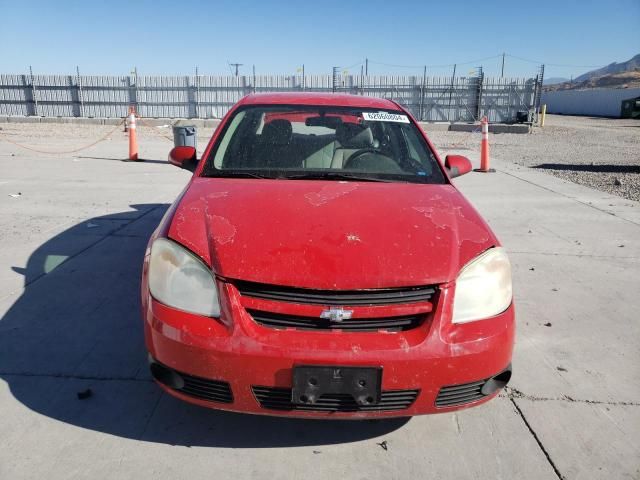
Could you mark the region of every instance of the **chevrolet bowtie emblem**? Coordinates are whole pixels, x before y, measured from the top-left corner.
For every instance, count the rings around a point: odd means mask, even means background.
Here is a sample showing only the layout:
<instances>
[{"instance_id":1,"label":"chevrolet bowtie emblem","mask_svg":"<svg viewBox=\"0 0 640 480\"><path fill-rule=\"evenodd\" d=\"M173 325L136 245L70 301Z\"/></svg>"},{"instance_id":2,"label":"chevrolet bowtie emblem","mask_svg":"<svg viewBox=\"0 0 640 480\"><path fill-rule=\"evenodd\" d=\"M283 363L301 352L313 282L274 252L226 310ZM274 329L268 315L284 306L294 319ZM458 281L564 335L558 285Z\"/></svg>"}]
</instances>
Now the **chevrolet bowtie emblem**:
<instances>
[{"instance_id":1,"label":"chevrolet bowtie emblem","mask_svg":"<svg viewBox=\"0 0 640 480\"><path fill-rule=\"evenodd\" d=\"M346 310L341 307L330 307L329 309L325 310L320 314L320 318L327 319L332 322L342 322L343 320L352 318L353 310Z\"/></svg>"}]
</instances>

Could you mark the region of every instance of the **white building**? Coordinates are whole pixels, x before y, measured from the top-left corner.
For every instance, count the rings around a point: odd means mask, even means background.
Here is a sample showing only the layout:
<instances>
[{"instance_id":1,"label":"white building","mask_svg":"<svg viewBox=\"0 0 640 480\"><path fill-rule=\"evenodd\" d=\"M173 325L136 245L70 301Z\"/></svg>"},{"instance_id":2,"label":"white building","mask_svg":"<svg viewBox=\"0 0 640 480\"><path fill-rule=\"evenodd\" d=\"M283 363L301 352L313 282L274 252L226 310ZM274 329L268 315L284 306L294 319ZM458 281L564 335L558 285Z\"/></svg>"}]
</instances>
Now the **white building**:
<instances>
[{"instance_id":1,"label":"white building","mask_svg":"<svg viewBox=\"0 0 640 480\"><path fill-rule=\"evenodd\" d=\"M547 92L543 92L541 100L541 104L547 104L547 113L571 115L578 115L612 117L619 118L621 114L622 101L640 96L640 88L621 89L607 88L593 88L595 89L573 90L567 90Z\"/></svg>"}]
</instances>

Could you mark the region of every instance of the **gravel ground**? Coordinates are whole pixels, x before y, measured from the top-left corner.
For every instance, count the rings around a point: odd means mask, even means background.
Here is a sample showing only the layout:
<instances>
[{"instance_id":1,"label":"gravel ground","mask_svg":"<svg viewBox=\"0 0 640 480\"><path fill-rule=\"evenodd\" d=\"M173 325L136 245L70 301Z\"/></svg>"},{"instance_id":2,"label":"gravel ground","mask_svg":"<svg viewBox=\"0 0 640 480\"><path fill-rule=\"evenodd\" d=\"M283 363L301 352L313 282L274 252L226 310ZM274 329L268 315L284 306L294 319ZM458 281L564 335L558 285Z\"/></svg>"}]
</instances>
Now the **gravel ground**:
<instances>
[{"instance_id":1,"label":"gravel ground","mask_svg":"<svg viewBox=\"0 0 640 480\"><path fill-rule=\"evenodd\" d=\"M640 121L552 115L547 115L545 128L535 128L531 134L502 134L490 136L492 155L528 167L538 169L561 178L628 199L640 201ZM28 124L6 123L0 125L0 142L3 137L9 140L52 151L60 151L79 146L84 146L110 132L106 142L126 142L122 127L104 126L60 124ZM427 127L430 137L439 149L458 150L462 153L466 150L478 151L480 146L480 133L432 131ZM171 128L154 128L141 126L138 131L141 148L145 145L145 138L163 136L170 146ZM198 130L199 150L203 150L214 129L208 128ZM75 156L90 155L90 150L69 154ZM26 155L26 151L16 148L15 155Z\"/></svg>"},{"instance_id":2,"label":"gravel ground","mask_svg":"<svg viewBox=\"0 0 640 480\"><path fill-rule=\"evenodd\" d=\"M640 121L636 120L604 119L600 118L547 115L545 128L535 128L530 135L512 134L490 135L491 154L499 158L509 160L521 165L537 169L573 182L628 199L640 201ZM457 132L443 132L433 131L428 133L438 148L457 150L479 150L481 135Z\"/></svg>"},{"instance_id":3,"label":"gravel ground","mask_svg":"<svg viewBox=\"0 0 640 480\"><path fill-rule=\"evenodd\" d=\"M10 141L49 152L65 152L75 148L88 146L85 150L89 150L91 144L98 139L104 138L103 142L128 141L128 136L123 130L123 126L106 125L86 125L47 123L43 124L33 123L0 123L0 142L4 138ZM153 127L142 124L137 129L138 141L141 147L149 140L167 140L169 146L173 141L172 131L170 127ZM198 133L198 146L204 148L213 133L214 128L199 128ZM16 148L15 153L26 154L24 149ZM70 156L81 156L84 149L79 152L73 152Z\"/></svg>"}]
</instances>

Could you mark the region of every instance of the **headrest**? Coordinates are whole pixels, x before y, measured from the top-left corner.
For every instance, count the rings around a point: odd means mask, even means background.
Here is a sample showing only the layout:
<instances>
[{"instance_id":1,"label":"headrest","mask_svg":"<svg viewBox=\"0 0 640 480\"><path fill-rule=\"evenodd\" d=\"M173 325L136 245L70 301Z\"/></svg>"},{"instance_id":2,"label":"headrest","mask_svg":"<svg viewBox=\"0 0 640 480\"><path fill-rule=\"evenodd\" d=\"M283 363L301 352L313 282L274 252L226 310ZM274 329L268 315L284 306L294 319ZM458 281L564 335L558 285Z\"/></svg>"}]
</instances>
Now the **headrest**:
<instances>
[{"instance_id":1,"label":"headrest","mask_svg":"<svg viewBox=\"0 0 640 480\"><path fill-rule=\"evenodd\" d=\"M276 119L264 125L262 132L262 138L264 142L273 145L287 145L291 142L292 136L292 127L291 122L285 119Z\"/></svg>"},{"instance_id":2,"label":"headrest","mask_svg":"<svg viewBox=\"0 0 640 480\"><path fill-rule=\"evenodd\" d=\"M345 123L340 124L336 129L336 138L343 148L369 148L373 147L373 135L371 129L362 125L351 123Z\"/></svg>"}]
</instances>

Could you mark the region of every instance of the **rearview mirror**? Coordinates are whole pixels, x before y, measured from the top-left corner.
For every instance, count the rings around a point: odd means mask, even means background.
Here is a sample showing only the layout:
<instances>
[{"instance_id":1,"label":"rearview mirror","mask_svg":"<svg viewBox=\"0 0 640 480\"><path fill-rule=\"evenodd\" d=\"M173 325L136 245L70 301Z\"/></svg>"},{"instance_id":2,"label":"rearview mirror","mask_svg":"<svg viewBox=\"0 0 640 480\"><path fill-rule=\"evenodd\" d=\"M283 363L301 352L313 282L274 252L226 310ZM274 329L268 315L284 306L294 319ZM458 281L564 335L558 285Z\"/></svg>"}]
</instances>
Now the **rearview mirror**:
<instances>
[{"instance_id":1,"label":"rearview mirror","mask_svg":"<svg viewBox=\"0 0 640 480\"><path fill-rule=\"evenodd\" d=\"M337 129L338 125L342 123L342 118L335 116L317 116L313 117L308 117L305 121L305 126L317 126L326 127L332 129Z\"/></svg>"},{"instance_id":2,"label":"rearview mirror","mask_svg":"<svg viewBox=\"0 0 640 480\"><path fill-rule=\"evenodd\" d=\"M450 177L453 178L466 174L472 170L472 166L471 162L467 157L459 155L448 155L445 159L445 166L447 169Z\"/></svg>"},{"instance_id":3,"label":"rearview mirror","mask_svg":"<svg viewBox=\"0 0 640 480\"><path fill-rule=\"evenodd\" d=\"M177 146L172 149L169 154L168 160L171 164L179 167L193 172L197 166L197 162L196 149L190 146Z\"/></svg>"}]
</instances>

